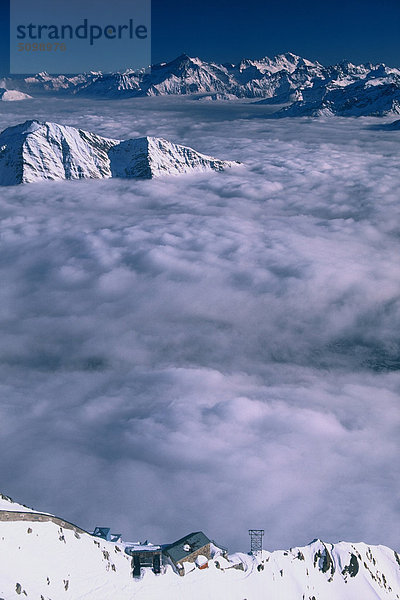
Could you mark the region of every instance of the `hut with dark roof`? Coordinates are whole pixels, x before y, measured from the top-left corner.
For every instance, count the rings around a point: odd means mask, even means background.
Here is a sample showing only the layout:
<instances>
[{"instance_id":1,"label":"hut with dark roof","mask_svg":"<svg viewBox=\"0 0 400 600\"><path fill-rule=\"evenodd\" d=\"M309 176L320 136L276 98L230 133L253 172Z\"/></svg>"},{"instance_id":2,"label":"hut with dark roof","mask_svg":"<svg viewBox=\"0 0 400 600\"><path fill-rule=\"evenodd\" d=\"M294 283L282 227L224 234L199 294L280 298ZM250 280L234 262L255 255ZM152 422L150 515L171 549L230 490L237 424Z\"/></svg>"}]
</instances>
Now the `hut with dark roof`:
<instances>
[{"instance_id":1,"label":"hut with dark roof","mask_svg":"<svg viewBox=\"0 0 400 600\"><path fill-rule=\"evenodd\" d=\"M184 562L195 563L197 558L201 555L206 557L208 561L211 557L211 540L202 532L194 532L187 535L173 543L163 546L163 553L165 562L170 562L180 575L184 575L185 571L183 564Z\"/></svg>"}]
</instances>

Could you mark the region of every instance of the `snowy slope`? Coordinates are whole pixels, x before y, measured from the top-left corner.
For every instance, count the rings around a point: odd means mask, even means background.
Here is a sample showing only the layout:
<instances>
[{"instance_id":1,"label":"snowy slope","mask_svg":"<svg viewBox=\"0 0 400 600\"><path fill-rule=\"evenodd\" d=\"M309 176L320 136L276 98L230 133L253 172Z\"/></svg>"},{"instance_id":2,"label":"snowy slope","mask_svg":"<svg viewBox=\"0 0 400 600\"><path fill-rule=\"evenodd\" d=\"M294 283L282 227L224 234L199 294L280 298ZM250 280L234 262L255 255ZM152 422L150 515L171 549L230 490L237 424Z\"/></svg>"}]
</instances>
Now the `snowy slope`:
<instances>
[{"instance_id":1,"label":"snowy slope","mask_svg":"<svg viewBox=\"0 0 400 600\"><path fill-rule=\"evenodd\" d=\"M194 565L189 565L185 577L180 577L168 566L165 572L157 576L147 569L142 569L143 577L139 580L132 579L130 559L124 552L123 545L104 541L83 533L63 528L54 523L0 522L0 597L6 600L13 600L22 595L27 598L104 600L119 599L154 600L161 597L165 600L220 600L224 598L231 600L273 600L397 600L400 596L400 557L387 547L345 543L325 544L318 540L303 548L293 548L288 551L264 552L258 558L239 553L225 559L217 554L209 561L207 569L200 570Z\"/></svg>"},{"instance_id":2,"label":"snowy slope","mask_svg":"<svg viewBox=\"0 0 400 600\"><path fill-rule=\"evenodd\" d=\"M118 592L123 593L129 582L129 558L114 545L93 538L87 534L80 534L74 531L60 528L55 523L0 522L0 596L6 600L17 598L20 594L29 598L51 598L55 600L59 598L80 598L88 593L90 598L105 598Z\"/></svg>"},{"instance_id":3,"label":"snowy slope","mask_svg":"<svg viewBox=\"0 0 400 600\"><path fill-rule=\"evenodd\" d=\"M3 88L0 88L0 100L3 101L15 101L31 99L33 97L32 96L16 90L7 89Z\"/></svg>"},{"instance_id":4,"label":"snowy slope","mask_svg":"<svg viewBox=\"0 0 400 600\"><path fill-rule=\"evenodd\" d=\"M7 185L31 182L43 179L69 179L111 177L107 150L119 141L110 140L70 127L66 127L53 123L43 123L33 120L16 126L8 128L0 134L0 185Z\"/></svg>"},{"instance_id":5,"label":"snowy slope","mask_svg":"<svg viewBox=\"0 0 400 600\"><path fill-rule=\"evenodd\" d=\"M89 74L86 79L79 81L77 85L72 88L74 93L80 96L86 96L104 98L115 97L124 98L122 97L142 96L140 85L140 76L131 71L126 73L96 74Z\"/></svg>"},{"instance_id":6,"label":"snowy slope","mask_svg":"<svg viewBox=\"0 0 400 600\"><path fill-rule=\"evenodd\" d=\"M384 116L400 114L400 84L386 79L355 82L347 86L327 87L322 89L303 92L290 106L284 108L273 115L274 118L280 117L334 115L343 116Z\"/></svg>"},{"instance_id":7,"label":"snowy slope","mask_svg":"<svg viewBox=\"0 0 400 600\"><path fill-rule=\"evenodd\" d=\"M18 511L27 512L37 512L32 509L25 506L17 503L13 501L13 499L7 496L0 493L0 511L10 511L14 512Z\"/></svg>"},{"instance_id":8,"label":"snowy slope","mask_svg":"<svg viewBox=\"0 0 400 600\"><path fill-rule=\"evenodd\" d=\"M167 174L173 174L188 173L194 170L199 171L213 170L220 171L233 164L200 154L190 148L174 144L161 138L146 137L133 139L122 142L110 149L109 153L112 176L129 178L138 177L148 178L161 176Z\"/></svg>"},{"instance_id":9,"label":"snowy slope","mask_svg":"<svg viewBox=\"0 0 400 600\"><path fill-rule=\"evenodd\" d=\"M187 173L191 171L220 170L233 166L232 162L219 160L198 153L192 149L174 144L162 139L148 137L122 141L105 138L83 130L52 123L31 120L3 131L0 135L0 185L12 185L44 180L122 177L129 178L150 178L168 174Z\"/></svg>"}]
</instances>

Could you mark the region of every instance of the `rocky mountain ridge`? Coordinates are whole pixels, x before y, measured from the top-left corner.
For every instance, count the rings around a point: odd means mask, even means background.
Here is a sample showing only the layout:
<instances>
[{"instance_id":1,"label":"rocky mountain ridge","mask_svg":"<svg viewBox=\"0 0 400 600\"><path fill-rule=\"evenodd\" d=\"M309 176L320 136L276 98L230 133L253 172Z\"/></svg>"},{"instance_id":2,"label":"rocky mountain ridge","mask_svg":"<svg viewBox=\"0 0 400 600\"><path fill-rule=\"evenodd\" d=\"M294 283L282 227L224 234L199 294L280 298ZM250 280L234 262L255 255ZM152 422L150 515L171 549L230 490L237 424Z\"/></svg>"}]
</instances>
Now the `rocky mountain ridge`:
<instances>
[{"instance_id":1,"label":"rocky mountain ridge","mask_svg":"<svg viewBox=\"0 0 400 600\"><path fill-rule=\"evenodd\" d=\"M271 104L284 104L288 105L273 116L315 116L331 114L347 116L400 114L400 69L389 67L383 64L364 63L358 66L346 60L331 66L324 66L317 61L311 61L291 53L285 53L271 58L265 57L259 60L243 59L236 64L209 62L183 54L172 61L154 64L149 72L128 70L122 73L110 73L92 72L71 76L42 73L27 77L11 77L0 80L0 87L11 92L26 94L35 96L52 95L111 99L171 95L190 95L198 99L227 100L237 99L258 100Z\"/></svg>"},{"instance_id":2,"label":"rocky mountain ridge","mask_svg":"<svg viewBox=\"0 0 400 600\"><path fill-rule=\"evenodd\" d=\"M122 141L103 137L87 131L55 123L30 120L23 123L6 129L0 135L0 185L13 185L43 180L94 179L115 177L122 178L149 178L210 170L221 171L238 163L221 160L201 154L190 148L172 143L166 140L149 136Z\"/></svg>"}]
</instances>

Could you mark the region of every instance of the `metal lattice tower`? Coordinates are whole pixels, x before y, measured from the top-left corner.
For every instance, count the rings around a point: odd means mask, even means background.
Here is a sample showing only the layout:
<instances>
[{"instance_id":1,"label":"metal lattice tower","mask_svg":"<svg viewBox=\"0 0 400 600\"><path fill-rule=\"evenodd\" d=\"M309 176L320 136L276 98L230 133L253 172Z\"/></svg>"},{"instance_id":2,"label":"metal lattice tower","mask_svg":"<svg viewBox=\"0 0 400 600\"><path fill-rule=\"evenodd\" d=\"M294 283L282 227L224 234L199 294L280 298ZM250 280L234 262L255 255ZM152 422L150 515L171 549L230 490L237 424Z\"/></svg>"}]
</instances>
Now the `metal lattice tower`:
<instances>
[{"instance_id":1,"label":"metal lattice tower","mask_svg":"<svg viewBox=\"0 0 400 600\"><path fill-rule=\"evenodd\" d=\"M251 553L254 554L261 553L262 549L263 543L264 530L256 529L252 529L248 531L251 538Z\"/></svg>"}]
</instances>

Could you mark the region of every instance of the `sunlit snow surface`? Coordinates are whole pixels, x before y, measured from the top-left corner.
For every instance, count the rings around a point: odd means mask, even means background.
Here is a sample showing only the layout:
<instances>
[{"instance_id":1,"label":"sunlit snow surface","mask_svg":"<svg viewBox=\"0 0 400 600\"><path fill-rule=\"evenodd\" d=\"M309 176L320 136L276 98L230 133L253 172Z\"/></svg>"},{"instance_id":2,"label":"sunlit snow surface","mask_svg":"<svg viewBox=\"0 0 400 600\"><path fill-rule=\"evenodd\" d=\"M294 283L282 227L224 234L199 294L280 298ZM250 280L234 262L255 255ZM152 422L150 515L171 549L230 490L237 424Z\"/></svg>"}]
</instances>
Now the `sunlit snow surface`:
<instances>
[{"instance_id":1,"label":"sunlit snow surface","mask_svg":"<svg viewBox=\"0 0 400 600\"><path fill-rule=\"evenodd\" d=\"M269 107L235 103L200 103L190 99L160 98L119 101L45 100L1 104L1 129L34 118L80 127L106 137L125 139L147 135L158 136L207 154L246 163L240 170L145 182L118 180L32 184L1 189L0 388L1 490L23 502L61 516L85 528L108 526L129 538L164 543L199 528L231 549L247 549L248 527L265 527L267 549L303 545L317 536L333 542L344 539L398 547L399 471L398 455L400 358L399 335L400 132L370 128L388 119L265 119Z\"/></svg>"},{"instance_id":2,"label":"sunlit snow surface","mask_svg":"<svg viewBox=\"0 0 400 600\"><path fill-rule=\"evenodd\" d=\"M208 562L208 568L199 571L194 565L185 561L186 573L182 578L168 566L165 573L156 576L148 569L142 569L142 579L133 579L130 557L117 545L47 523L1 523L0 551L2 559L0 565L0 592L5 600L13 600L19 597L76 600L109 600L115 598L123 600L154 600L161 598L168 600L218 600L225 598L232 600L268 600L272 598L282 600L322 599L327 600L397 600L399 596L399 556L385 546L369 546L363 543L351 544L345 542L333 545L316 540L305 548L293 548L288 551L264 552L255 557L240 553L229 556L229 561L218 556ZM241 570L232 568L234 563L243 565Z\"/></svg>"}]
</instances>

